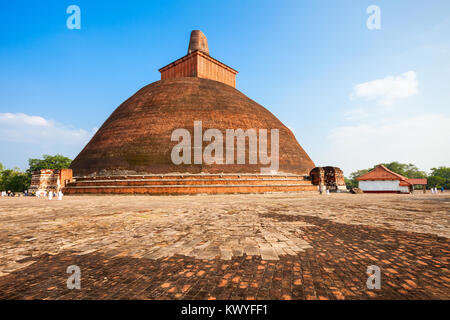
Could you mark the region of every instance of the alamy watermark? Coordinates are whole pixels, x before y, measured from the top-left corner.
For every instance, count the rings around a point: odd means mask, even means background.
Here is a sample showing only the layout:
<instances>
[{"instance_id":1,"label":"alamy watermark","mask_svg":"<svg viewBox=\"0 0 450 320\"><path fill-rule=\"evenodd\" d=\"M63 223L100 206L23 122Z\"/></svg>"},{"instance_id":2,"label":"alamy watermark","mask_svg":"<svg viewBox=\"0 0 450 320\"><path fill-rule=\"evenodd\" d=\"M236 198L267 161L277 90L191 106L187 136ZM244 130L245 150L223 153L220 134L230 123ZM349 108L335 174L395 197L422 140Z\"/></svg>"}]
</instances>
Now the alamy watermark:
<instances>
[{"instance_id":1,"label":"alamy watermark","mask_svg":"<svg viewBox=\"0 0 450 320\"><path fill-rule=\"evenodd\" d=\"M248 164L254 164L266 165L269 167L261 167L261 173L266 174L277 174L279 167L279 129L270 129L270 157L268 153L268 129L249 129L245 131L241 129L226 129L225 134L225 138L221 131L217 129L207 129L203 134L202 127L202 121L194 121L193 138L193 149L191 143L192 139L191 134L187 129L180 128L173 131L170 140L180 142L172 148L171 159L175 165L186 164L228 164L245 164L247 155L246 142L248 137ZM203 142L211 142L206 146L203 150ZM193 150L193 157L191 150Z\"/></svg>"},{"instance_id":2,"label":"alamy watermark","mask_svg":"<svg viewBox=\"0 0 450 320\"><path fill-rule=\"evenodd\" d=\"M70 265L69 267L68 265L66 272L69 274L71 274L67 280L67 288L71 290L76 289L81 289L81 271L79 267L75 265Z\"/></svg>"},{"instance_id":3,"label":"alamy watermark","mask_svg":"<svg viewBox=\"0 0 450 320\"><path fill-rule=\"evenodd\" d=\"M67 7L66 12L66 13L71 15L66 19L66 25L69 30L77 29L81 29L81 10L79 6L75 5L71 5Z\"/></svg>"},{"instance_id":4,"label":"alamy watermark","mask_svg":"<svg viewBox=\"0 0 450 320\"><path fill-rule=\"evenodd\" d=\"M379 267L375 265L372 265L367 267L367 273L369 276L366 283L369 290L377 289L381 289L381 272L380 267Z\"/></svg>"},{"instance_id":5,"label":"alamy watermark","mask_svg":"<svg viewBox=\"0 0 450 320\"><path fill-rule=\"evenodd\" d=\"M379 6L375 5L371 5L366 9L366 13L370 15L367 20L366 25L369 30L380 30L381 28L381 10Z\"/></svg>"}]
</instances>

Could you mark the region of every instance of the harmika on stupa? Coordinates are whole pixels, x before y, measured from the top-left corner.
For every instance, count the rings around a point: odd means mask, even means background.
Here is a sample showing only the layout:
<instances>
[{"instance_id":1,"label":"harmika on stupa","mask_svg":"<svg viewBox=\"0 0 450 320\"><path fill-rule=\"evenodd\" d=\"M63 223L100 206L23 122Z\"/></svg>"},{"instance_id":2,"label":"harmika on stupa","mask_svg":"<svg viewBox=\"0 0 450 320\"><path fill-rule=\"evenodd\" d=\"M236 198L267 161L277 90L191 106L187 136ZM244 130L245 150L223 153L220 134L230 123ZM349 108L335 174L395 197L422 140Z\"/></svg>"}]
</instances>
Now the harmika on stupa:
<instances>
[{"instance_id":1,"label":"harmika on stupa","mask_svg":"<svg viewBox=\"0 0 450 320\"><path fill-rule=\"evenodd\" d=\"M313 180L310 175L315 164L299 144L292 132L269 111L236 89L235 82L237 71L210 56L206 37L201 31L195 30L191 33L188 54L160 69L161 80L145 86L124 102L113 112L71 164L74 177L63 190L65 194L89 194L93 193L120 194L175 194L316 191L319 183L324 183L325 173L324 168L315 168ZM341 178L341 170L329 167L333 172L333 177ZM246 133L240 144L233 133Z\"/></svg>"}]
</instances>

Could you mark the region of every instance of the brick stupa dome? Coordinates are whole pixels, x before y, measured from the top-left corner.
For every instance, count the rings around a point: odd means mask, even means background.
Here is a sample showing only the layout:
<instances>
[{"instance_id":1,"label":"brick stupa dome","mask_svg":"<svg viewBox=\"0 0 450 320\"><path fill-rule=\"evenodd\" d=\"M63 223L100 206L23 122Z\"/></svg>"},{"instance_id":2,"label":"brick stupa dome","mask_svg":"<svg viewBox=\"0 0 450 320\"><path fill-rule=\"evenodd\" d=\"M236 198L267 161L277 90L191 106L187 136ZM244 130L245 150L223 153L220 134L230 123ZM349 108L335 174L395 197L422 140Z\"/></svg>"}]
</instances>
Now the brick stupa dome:
<instances>
[{"instance_id":1,"label":"brick stupa dome","mask_svg":"<svg viewBox=\"0 0 450 320\"><path fill-rule=\"evenodd\" d=\"M194 121L202 121L203 132L208 129L219 129L224 135L227 129L257 129L279 130L279 167L276 179L287 179L292 182L281 183L286 186L294 183L302 188L292 188L293 191L315 189L307 179L310 170L316 166L299 144L291 131L284 125L268 110L243 94L234 87L236 71L209 56L206 38L200 31L193 31L187 55L161 69L161 80L145 86L118 107L110 116L71 164L75 180L65 191L68 193L197 193L195 192L179 192L180 188L173 192L174 186L167 192L148 192L150 180L161 180L159 190L163 190L167 180L180 175L178 179L193 180L197 177L203 181L206 177L218 182L208 184L216 186L221 184L220 179L237 179L256 180L250 184L257 186L270 184L262 182L261 168L268 165L246 163L242 164L174 164L171 158L172 148L179 143L170 139L174 129L183 128L194 133ZM262 189L248 188L248 192L271 191L289 191L275 187ZM134 185L147 186L145 190L137 191ZM226 181L229 186L241 185L243 183ZM199 188L199 192L218 193L217 189L213 192ZM130 179L144 181L141 183L130 183ZM246 192L246 189L238 188L236 192ZM209 143L203 141L203 148ZM269 134L269 152L271 143ZM126 190L119 186L128 186ZM121 183L112 183L113 180Z\"/></svg>"}]
</instances>

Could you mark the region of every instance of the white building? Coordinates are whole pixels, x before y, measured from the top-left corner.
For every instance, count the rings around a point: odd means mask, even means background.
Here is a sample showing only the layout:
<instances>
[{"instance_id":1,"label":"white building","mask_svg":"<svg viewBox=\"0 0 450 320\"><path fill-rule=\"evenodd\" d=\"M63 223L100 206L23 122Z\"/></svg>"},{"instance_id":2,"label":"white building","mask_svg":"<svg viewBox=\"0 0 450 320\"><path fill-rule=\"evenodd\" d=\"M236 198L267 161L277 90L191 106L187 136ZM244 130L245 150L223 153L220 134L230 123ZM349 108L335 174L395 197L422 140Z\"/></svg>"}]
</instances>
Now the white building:
<instances>
[{"instance_id":1,"label":"white building","mask_svg":"<svg viewBox=\"0 0 450 320\"><path fill-rule=\"evenodd\" d=\"M384 165L380 165L371 171L357 178L359 182L359 188L365 193L409 193L414 189L414 185L427 185L427 179L409 179L394 172L388 169Z\"/></svg>"}]
</instances>

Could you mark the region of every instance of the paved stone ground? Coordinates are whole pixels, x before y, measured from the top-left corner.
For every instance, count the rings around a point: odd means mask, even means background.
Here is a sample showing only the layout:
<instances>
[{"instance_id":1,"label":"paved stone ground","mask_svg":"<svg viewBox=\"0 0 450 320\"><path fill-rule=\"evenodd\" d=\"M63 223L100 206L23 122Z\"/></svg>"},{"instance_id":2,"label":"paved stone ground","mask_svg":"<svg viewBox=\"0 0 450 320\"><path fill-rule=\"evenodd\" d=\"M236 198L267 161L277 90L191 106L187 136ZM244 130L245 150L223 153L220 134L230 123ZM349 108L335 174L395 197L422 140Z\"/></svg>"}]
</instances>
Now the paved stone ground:
<instances>
[{"instance_id":1,"label":"paved stone ground","mask_svg":"<svg viewBox=\"0 0 450 320\"><path fill-rule=\"evenodd\" d=\"M450 246L450 194L378 195L333 194L329 195L304 194L287 194L154 197L148 196L66 196L63 201L28 198L0 198L0 299L256 299L450 299L450 275L449 268ZM366 269L371 265L380 266L382 275L381 290L368 290ZM81 267L81 290L69 290L66 286L68 275L65 271L70 264Z\"/></svg>"}]
</instances>

